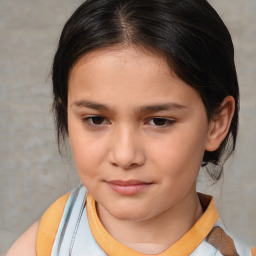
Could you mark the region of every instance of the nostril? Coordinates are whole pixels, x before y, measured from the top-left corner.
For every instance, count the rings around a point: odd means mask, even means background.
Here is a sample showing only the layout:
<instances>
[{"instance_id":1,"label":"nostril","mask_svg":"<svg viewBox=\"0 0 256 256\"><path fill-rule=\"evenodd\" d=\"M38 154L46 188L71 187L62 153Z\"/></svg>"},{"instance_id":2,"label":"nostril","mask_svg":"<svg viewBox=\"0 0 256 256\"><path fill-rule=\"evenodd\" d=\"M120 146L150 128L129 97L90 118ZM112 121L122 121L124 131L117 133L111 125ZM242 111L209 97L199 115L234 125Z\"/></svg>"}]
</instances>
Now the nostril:
<instances>
[{"instance_id":1,"label":"nostril","mask_svg":"<svg viewBox=\"0 0 256 256\"><path fill-rule=\"evenodd\" d=\"M119 167L125 170L129 170L140 166L144 164L145 158L143 154L139 152L134 153L136 154L131 155L121 156L116 155L112 156L111 161L112 166L117 167Z\"/></svg>"}]
</instances>

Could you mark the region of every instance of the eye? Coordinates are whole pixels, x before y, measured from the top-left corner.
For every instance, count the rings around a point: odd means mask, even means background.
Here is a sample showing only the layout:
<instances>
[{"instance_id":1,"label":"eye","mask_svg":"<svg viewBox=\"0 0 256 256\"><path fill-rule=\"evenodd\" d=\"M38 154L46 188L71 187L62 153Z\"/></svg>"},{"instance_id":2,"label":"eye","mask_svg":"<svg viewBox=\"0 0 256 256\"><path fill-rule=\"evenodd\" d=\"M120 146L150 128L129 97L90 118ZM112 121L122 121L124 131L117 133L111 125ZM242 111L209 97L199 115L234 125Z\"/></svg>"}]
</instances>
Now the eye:
<instances>
[{"instance_id":1,"label":"eye","mask_svg":"<svg viewBox=\"0 0 256 256\"><path fill-rule=\"evenodd\" d=\"M92 126L99 126L104 125L108 123L106 119L104 117L100 116L88 116L90 117L85 117L81 120L85 123Z\"/></svg>"},{"instance_id":2,"label":"eye","mask_svg":"<svg viewBox=\"0 0 256 256\"><path fill-rule=\"evenodd\" d=\"M158 118L152 118L149 122L150 125L157 126L161 127L171 125L173 122L174 124L174 121L169 119L164 118L160 118L160 117Z\"/></svg>"}]
</instances>

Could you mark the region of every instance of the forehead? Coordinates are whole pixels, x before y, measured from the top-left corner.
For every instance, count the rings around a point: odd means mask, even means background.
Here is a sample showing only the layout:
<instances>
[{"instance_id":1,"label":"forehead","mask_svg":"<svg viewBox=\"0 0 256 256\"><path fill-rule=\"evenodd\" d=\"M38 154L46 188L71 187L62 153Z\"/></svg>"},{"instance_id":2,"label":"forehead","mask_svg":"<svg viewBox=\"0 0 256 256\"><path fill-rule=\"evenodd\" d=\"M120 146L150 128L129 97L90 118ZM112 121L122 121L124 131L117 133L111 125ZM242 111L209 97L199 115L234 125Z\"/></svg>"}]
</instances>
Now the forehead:
<instances>
[{"instance_id":1,"label":"forehead","mask_svg":"<svg viewBox=\"0 0 256 256\"><path fill-rule=\"evenodd\" d=\"M78 60L72 67L70 71L69 80L71 80L74 75L83 65L89 64L95 64L98 68L98 69L110 67L116 64L121 68L126 64L129 63L132 65L143 65L147 63L147 70L151 66L154 70L157 66L159 67L158 71L169 73L173 73L169 67L163 55L164 54L154 52L142 47L132 46L117 45L112 47L101 48L91 51L82 56ZM119 64L123 63L123 65Z\"/></svg>"},{"instance_id":2,"label":"forehead","mask_svg":"<svg viewBox=\"0 0 256 256\"><path fill-rule=\"evenodd\" d=\"M165 102L179 100L184 102L189 99L192 92L197 96L197 91L180 79L171 71L169 66L164 58L144 49L132 47L115 47L113 48L101 49L93 51L85 55L75 64L71 70L69 78L69 85L68 94L69 100L76 101L87 99L99 102L110 102L118 106L124 105L124 103L136 105L141 104L148 104L165 101Z\"/></svg>"}]
</instances>

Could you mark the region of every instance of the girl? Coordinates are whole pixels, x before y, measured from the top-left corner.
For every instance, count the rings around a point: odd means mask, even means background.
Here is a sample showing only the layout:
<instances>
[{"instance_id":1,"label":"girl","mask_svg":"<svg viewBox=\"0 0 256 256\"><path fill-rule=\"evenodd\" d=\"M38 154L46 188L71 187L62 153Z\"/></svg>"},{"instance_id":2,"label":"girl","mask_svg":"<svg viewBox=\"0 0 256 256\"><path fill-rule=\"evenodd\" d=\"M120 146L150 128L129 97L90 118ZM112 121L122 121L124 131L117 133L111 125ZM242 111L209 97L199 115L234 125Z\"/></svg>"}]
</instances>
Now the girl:
<instances>
[{"instance_id":1,"label":"girl","mask_svg":"<svg viewBox=\"0 0 256 256\"><path fill-rule=\"evenodd\" d=\"M52 72L54 100L53 104L55 113L59 147L62 139L68 136L78 172L82 185L57 200L45 213L11 248L8 255L96 255L109 255L114 256L127 255L176 255L180 256L191 255L256 255L254 250L242 244L228 233L219 218L212 197L196 193L196 178L202 165L216 181L220 178L224 162L235 149L238 123L239 92L234 60L234 51L230 34L215 10L204 0L87 0L75 12L65 25L54 60Z\"/></svg>"}]
</instances>

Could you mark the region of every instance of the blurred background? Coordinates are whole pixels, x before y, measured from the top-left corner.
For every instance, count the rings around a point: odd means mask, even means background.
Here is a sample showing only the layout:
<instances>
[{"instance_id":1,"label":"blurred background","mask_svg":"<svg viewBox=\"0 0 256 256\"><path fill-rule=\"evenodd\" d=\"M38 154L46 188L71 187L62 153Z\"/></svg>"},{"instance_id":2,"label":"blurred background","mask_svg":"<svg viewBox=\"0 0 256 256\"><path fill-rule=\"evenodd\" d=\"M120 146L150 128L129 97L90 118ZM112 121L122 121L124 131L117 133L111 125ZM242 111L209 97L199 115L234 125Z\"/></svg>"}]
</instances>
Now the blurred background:
<instances>
[{"instance_id":1,"label":"blurred background","mask_svg":"<svg viewBox=\"0 0 256 256\"><path fill-rule=\"evenodd\" d=\"M47 207L61 195L76 186L79 182L71 157L61 158L58 153L51 109L51 85L49 74L53 56L62 27L71 14L83 1L79 0L0 0L0 256L4 253L15 240L35 221L40 217ZM215 196L217 206L227 228L250 245L256 245L256 173L254 162L256 155L256 99L256 0L210 0L209 2L214 6L230 30L235 45L237 70L240 84L241 96L240 128L236 152L233 158L227 164L223 179L214 186L204 173L198 178L198 190Z\"/></svg>"}]
</instances>

